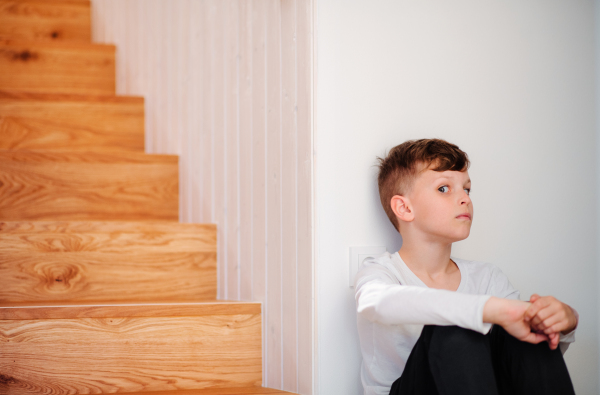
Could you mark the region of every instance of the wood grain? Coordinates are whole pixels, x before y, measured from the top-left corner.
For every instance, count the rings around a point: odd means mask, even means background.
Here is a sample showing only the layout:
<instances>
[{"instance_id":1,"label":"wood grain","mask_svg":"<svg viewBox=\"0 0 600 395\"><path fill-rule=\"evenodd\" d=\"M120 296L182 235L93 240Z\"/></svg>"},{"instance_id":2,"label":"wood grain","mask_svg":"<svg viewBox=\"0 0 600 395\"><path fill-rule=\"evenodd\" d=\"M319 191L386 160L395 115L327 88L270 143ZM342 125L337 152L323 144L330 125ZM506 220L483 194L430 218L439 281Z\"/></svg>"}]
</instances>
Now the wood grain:
<instances>
[{"instance_id":1,"label":"wood grain","mask_svg":"<svg viewBox=\"0 0 600 395\"><path fill-rule=\"evenodd\" d=\"M0 222L0 302L105 301L140 302L191 301L214 300L216 296L216 229L214 225L196 225L173 223L155 223L145 227L143 223L72 223Z\"/></svg>"},{"instance_id":2,"label":"wood grain","mask_svg":"<svg viewBox=\"0 0 600 395\"><path fill-rule=\"evenodd\" d=\"M278 390L270 388L258 387L239 387L237 388L211 388L196 390L165 391L158 391L150 393L146 392L140 393L139 392L133 393L129 393L129 395L242 395L247 394L260 395L283 394L291 394L290 392Z\"/></svg>"},{"instance_id":3,"label":"wood grain","mask_svg":"<svg viewBox=\"0 0 600 395\"><path fill-rule=\"evenodd\" d=\"M0 232L31 233L65 233L65 234L86 232L93 233L117 233L121 234L134 233L165 233L192 234L203 233L202 237L208 244L213 245L214 241L212 238L216 237L216 224L186 224L170 221L157 221L131 222L121 221L117 222L113 221L40 221L0 221Z\"/></svg>"},{"instance_id":4,"label":"wood grain","mask_svg":"<svg viewBox=\"0 0 600 395\"><path fill-rule=\"evenodd\" d=\"M178 172L177 157L165 155L149 155L130 153L113 153L109 154L91 153L48 153L17 151L0 151L0 220L126 220L178 220Z\"/></svg>"},{"instance_id":5,"label":"wood grain","mask_svg":"<svg viewBox=\"0 0 600 395\"><path fill-rule=\"evenodd\" d=\"M0 89L34 92L50 92L115 95L115 47L111 45L89 44L65 42L55 42L12 40L0 40Z\"/></svg>"},{"instance_id":6,"label":"wood grain","mask_svg":"<svg viewBox=\"0 0 600 395\"><path fill-rule=\"evenodd\" d=\"M89 1L57 0L0 0L0 38L42 40L69 40L91 42L91 26L90 5Z\"/></svg>"},{"instance_id":7,"label":"wood grain","mask_svg":"<svg viewBox=\"0 0 600 395\"><path fill-rule=\"evenodd\" d=\"M107 303L97 304L87 302L67 303L51 302L43 303L0 303L0 320L29 320L52 319L97 318L158 317L202 316L223 315L252 314L261 314L261 307L258 303L226 301L210 302L170 303Z\"/></svg>"},{"instance_id":8,"label":"wood grain","mask_svg":"<svg viewBox=\"0 0 600 395\"><path fill-rule=\"evenodd\" d=\"M76 151L112 151L119 150L144 152L144 100L140 97L94 96L86 95L40 94L0 91L0 149L12 149Z\"/></svg>"},{"instance_id":9,"label":"wood grain","mask_svg":"<svg viewBox=\"0 0 600 395\"><path fill-rule=\"evenodd\" d=\"M260 384L261 376L260 314L239 314L233 315L146 317L121 317L29 320L0 320L0 365L2 369L1 394L13 394L50 393L54 394L95 393L172 390L214 387L227 388Z\"/></svg>"}]
</instances>

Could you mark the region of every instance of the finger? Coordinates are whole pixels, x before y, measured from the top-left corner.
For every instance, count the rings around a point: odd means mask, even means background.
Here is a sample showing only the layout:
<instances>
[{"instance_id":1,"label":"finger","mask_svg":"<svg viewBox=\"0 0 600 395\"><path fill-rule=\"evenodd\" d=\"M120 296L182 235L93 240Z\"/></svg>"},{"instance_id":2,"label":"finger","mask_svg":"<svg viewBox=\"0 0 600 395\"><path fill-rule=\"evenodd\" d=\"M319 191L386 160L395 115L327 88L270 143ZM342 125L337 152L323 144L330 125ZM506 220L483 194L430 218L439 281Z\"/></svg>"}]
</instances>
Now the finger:
<instances>
[{"instance_id":1,"label":"finger","mask_svg":"<svg viewBox=\"0 0 600 395\"><path fill-rule=\"evenodd\" d=\"M563 331L568 326L568 322L564 314L560 312L559 312L542 321L540 328L544 330L545 333L549 333L548 330L554 325L559 324L563 324L559 326L563 327L564 325Z\"/></svg>"},{"instance_id":2,"label":"finger","mask_svg":"<svg viewBox=\"0 0 600 395\"><path fill-rule=\"evenodd\" d=\"M525 322L526 321L530 321L533 317L537 315L540 310L548 306L549 302L548 299L544 298L540 298L529 306L524 315Z\"/></svg>"},{"instance_id":3,"label":"finger","mask_svg":"<svg viewBox=\"0 0 600 395\"><path fill-rule=\"evenodd\" d=\"M534 294L531 295L530 299L530 303L533 303L539 299L540 299L540 295L534 293Z\"/></svg>"},{"instance_id":4,"label":"finger","mask_svg":"<svg viewBox=\"0 0 600 395\"><path fill-rule=\"evenodd\" d=\"M523 339L522 340L533 344L537 344L544 341L548 341L549 339L547 335L539 334L532 332L531 332Z\"/></svg>"},{"instance_id":5,"label":"finger","mask_svg":"<svg viewBox=\"0 0 600 395\"><path fill-rule=\"evenodd\" d=\"M537 316L534 316L531 320L529 325L538 330L542 330L545 328L540 328L540 326L542 323L543 322L542 319Z\"/></svg>"},{"instance_id":6,"label":"finger","mask_svg":"<svg viewBox=\"0 0 600 395\"><path fill-rule=\"evenodd\" d=\"M567 322L561 321L544 330L544 333L559 333L566 330L568 328L568 324L566 323Z\"/></svg>"},{"instance_id":7,"label":"finger","mask_svg":"<svg viewBox=\"0 0 600 395\"><path fill-rule=\"evenodd\" d=\"M549 345L551 350L555 350L558 346L559 344L559 337L556 333L554 337L550 339Z\"/></svg>"},{"instance_id":8,"label":"finger","mask_svg":"<svg viewBox=\"0 0 600 395\"><path fill-rule=\"evenodd\" d=\"M550 303L539 310L535 316L542 320L540 321L544 321L550 317L562 311L560 304Z\"/></svg>"}]
</instances>

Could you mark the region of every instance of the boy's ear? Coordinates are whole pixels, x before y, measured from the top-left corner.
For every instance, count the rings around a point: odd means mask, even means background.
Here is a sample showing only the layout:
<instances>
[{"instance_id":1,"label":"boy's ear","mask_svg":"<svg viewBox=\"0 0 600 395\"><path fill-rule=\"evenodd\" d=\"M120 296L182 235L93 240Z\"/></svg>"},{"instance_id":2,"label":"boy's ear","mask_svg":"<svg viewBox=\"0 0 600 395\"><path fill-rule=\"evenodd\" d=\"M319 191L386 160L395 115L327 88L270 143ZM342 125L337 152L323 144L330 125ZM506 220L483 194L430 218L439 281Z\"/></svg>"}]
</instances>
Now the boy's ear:
<instances>
[{"instance_id":1,"label":"boy's ear","mask_svg":"<svg viewBox=\"0 0 600 395\"><path fill-rule=\"evenodd\" d=\"M397 218L406 222L411 222L414 218L414 214L411 208L410 200L406 196L396 195L391 198L391 207Z\"/></svg>"}]
</instances>

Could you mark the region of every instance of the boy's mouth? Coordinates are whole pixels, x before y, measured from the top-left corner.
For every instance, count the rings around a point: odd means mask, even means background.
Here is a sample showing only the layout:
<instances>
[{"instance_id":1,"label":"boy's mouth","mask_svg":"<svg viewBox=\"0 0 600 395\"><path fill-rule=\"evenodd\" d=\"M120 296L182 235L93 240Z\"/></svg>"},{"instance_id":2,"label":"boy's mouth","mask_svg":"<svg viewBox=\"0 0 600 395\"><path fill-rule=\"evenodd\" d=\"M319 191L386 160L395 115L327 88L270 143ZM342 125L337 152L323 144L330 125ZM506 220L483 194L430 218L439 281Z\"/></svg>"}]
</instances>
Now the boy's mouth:
<instances>
[{"instance_id":1,"label":"boy's mouth","mask_svg":"<svg viewBox=\"0 0 600 395\"><path fill-rule=\"evenodd\" d=\"M471 220L471 215L469 214L462 214L456 217L457 218L463 218Z\"/></svg>"}]
</instances>

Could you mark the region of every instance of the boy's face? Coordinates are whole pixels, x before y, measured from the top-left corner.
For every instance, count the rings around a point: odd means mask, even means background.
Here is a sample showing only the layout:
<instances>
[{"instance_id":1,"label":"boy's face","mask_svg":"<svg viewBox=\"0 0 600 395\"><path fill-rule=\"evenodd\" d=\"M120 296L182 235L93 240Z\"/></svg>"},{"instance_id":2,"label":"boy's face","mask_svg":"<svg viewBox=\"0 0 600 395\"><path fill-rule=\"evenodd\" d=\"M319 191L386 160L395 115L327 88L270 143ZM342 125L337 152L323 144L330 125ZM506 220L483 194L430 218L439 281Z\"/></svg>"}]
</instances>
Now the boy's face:
<instances>
[{"instance_id":1,"label":"boy's face","mask_svg":"<svg viewBox=\"0 0 600 395\"><path fill-rule=\"evenodd\" d=\"M410 193L408 194L414 215L413 222L414 229L431 240L453 242L466 239L469 235L473 217L473 205L469 196L471 183L468 172L450 171L438 172L428 169L419 174Z\"/></svg>"}]
</instances>

